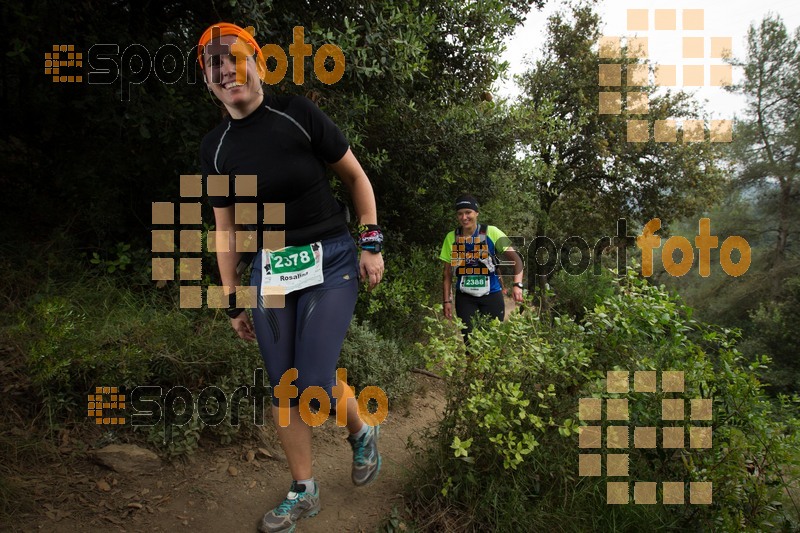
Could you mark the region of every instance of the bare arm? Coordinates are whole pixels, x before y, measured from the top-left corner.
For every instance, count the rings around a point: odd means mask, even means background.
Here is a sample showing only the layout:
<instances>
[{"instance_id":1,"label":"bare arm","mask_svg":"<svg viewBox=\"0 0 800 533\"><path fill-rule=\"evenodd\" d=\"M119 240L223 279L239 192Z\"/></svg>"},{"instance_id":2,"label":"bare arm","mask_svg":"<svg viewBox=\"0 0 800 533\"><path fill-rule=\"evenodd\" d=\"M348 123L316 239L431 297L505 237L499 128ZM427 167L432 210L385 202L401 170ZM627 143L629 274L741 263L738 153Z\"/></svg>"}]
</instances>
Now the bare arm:
<instances>
[{"instance_id":1,"label":"bare arm","mask_svg":"<svg viewBox=\"0 0 800 533\"><path fill-rule=\"evenodd\" d=\"M220 208L214 207L215 225L218 235L226 235L218 232L227 232L227 242L218 242L216 253L218 266L225 294L229 294L235 291L235 286L239 284L239 277L236 273L236 267L242 254L236 250L236 242L235 233L237 228L234 222L234 206Z\"/></svg>"},{"instance_id":2,"label":"bare arm","mask_svg":"<svg viewBox=\"0 0 800 533\"><path fill-rule=\"evenodd\" d=\"M367 176L360 164L349 148L344 156L338 161L330 165L343 183L348 187L356 212L360 224L377 224L377 213L374 192ZM368 281L370 290L380 282L384 271L384 263L381 253L362 252L360 258L360 277L362 281Z\"/></svg>"},{"instance_id":3,"label":"bare arm","mask_svg":"<svg viewBox=\"0 0 800 533\"><path fill-rule=\"evenodd\" d=\"M349 148L344 156L338 161L330 165L339 178L349 189L359 222L361 224L377 224L377 215L374 192L370 182L366 174L355 156Z\"/></svg>"},{"instance_id":4,"label":"bare arm","mask_svg":"<svg viewBox=\"0 0 800 533\"><path fill-rule=\"evenodd\" d=\"M236 233L237 227L234 222L235 206L214 209L216 231L221 232L227 232L227 248L224 242L218 242L216 251L218 266L225 294L227 295L235 292L237 286L240 282L240 277L236 272L236 268L242 254L236 250ZM247 313L243 312L236 317L231 319L231 325L240 337L247 340L255 340L254 330ZM218 235L225 235L224 233Z\"/></svg>"},{"instance_id":5,"label":"bare arm","mask_svg":"<svg viewBox=\"0 0 800 533\"><path fill-rule=\"evenodd\" d=\"M452 269L449 263L445 262L443 270L443 291L444 313L447 319L452 319L452 308L453 306L452 301L453 299L451 289L452 291Z\"/></svg>"},{"instance_id":6,"label":"bare arm","mask_svg":"<svg viewBox=\"0 0 800 533\"><path fill-rule=\"evenodd\" d=\"M513 248L509 247L502 254L504 259L514 263L514 283L523 283L523 265L521 257ZM513 298L518 303L523 301L523 292L521 288L514 286L512 292Z\"/></svg>"}]
</instances>

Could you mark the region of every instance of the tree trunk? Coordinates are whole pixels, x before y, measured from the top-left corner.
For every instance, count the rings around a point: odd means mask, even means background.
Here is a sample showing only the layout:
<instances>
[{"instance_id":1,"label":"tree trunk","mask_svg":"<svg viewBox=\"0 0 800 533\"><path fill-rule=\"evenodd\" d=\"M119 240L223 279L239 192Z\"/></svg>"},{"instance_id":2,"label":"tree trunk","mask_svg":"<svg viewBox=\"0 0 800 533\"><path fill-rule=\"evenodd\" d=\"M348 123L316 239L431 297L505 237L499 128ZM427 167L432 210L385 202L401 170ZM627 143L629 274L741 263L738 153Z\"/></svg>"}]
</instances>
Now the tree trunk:
<instances>
[{"instance_id":1,"label":"tree trunk","mask_svg":"<svg viewBox=\"0 0 800 533\"><path fill-rule=\"evenodd\" d=\"M773 273L771 277L772 281L772 289L773 295L777 296L782 289L783 281L784 277L781 274L781 268L785 260L786 248L788 240L789 230L789 214L791 206L792 181L788 178L780 178L779 215L779 219L777 231L777 237L771 269Z\"/></svg>"},{"instance_id":2,"label":"tree trunk","mask_svg":"<svg viewBox=\"0 0 800 533\"><path fill-rule=\"evenodd\" d=\"M536 255L536 241L534 241L534 252L532 270L535 274L533 285L535 286L528 289L537 288L540 295L540 306L542 311L548 311L550 306L547 294L547 284L548 274L545 268L546 265L540 265ZM541 193L540 208L541 215L537 221L536 233L536 237L546 237L548 226L550 211L557 197L550 193L545 192ZM551 258L548 255L548 263ZM554 251L557 255L558 250Z\"/></svg>"},{"instance_id":3,"label":"tree trunk","mask_svg":"<svg viewBox=\"0 0 800 533\"><path fill-rule=\"evenodd\" d=\"M540 297L540 307L542 311L547 311L549 308L549 303L546 290L547 276L544 269L544 265L540 265L537 259L536 249L535 249L533 258L534 262L532 271L533 270L535 274L534 281L534 285L538 290ZM546 221L541 218L537 221L536 236L546 236L546 230L547 226ZM538 243L534 240L534 247Z\"/></svg>"}]
</instances>

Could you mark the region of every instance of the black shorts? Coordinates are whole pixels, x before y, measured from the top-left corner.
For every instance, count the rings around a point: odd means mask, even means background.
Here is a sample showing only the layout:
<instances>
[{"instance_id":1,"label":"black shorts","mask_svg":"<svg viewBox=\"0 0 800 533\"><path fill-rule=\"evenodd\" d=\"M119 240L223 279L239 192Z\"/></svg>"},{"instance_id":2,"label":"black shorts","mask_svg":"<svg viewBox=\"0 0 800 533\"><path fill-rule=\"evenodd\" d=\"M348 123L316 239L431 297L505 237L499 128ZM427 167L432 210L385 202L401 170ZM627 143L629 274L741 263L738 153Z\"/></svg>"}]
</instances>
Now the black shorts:
<instances>
[{"instance_id":1,"label":"black shorts","mask_svg":"<svg viewBox=\"0 0 800 533\"><path fill-rule=\"evenodd\" d=\"M456 315L465 323L465 327L462 331L466 341L473 327L473 320L477 313L488 315L503 321L505 312L505 304L502 291L497 291L484 296L478 297L458 292L456 293L455 302Z\"/></svg>"}]
</instances>

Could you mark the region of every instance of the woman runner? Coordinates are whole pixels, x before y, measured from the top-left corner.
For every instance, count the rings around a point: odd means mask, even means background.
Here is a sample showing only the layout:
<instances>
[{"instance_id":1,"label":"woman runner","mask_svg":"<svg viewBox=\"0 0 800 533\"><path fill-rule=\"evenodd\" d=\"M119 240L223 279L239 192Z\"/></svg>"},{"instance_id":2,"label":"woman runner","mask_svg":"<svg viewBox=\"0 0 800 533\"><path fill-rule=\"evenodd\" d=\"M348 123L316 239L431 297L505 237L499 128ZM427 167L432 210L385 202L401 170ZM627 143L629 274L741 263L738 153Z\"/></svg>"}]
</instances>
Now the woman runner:
<instances>
[{"instance_id":1,"label":"woman runner","mask_svg":"<svg viewBox=\"0 0 800 533\"><path fill-rule=\"evenodd\" d=\"M352 318L360 279L368 282L370 290L380 282L384 268L381 252L383 236L378 224L372 186L339 128L314 103L303 97L265 95L261 80L266 68L261 50L250 32L233 24L219 23L208 28L199 40L198 57L208 89L222 104L229 115L202 140L201 148L202 175L228 175L234 192L235 176L256 175L258 196L210 196L218 232L229 232L229 251L217 251L220 276L230 303L228 311L233 329L242 339L257 340L273 391L286 371L297 368L297 396L290 401L288 426L280 425L277 398L273 398L273 417L293 481L285 500L265 514L258 525L259 532L291 532L300 518L315 516L320 511L320 490L312 472L311 428L299 417L298 398L310 385L325 389L334 409L346 409L350 443L353 450L352 482L359 487L376 479L382 462L377 449L378 429L362 422L349 387L334 378L342 343ZM267 286L284 294L281 305L261 295L251 320L247 312L235 305L234 288L241 283L237 268L241 255L236 249L236 230L258 229L259 249L252 262L251 286L259 287L259 296ZM360 257L346 225L346 212L333 195L325 172L330 167L350 192L360 224ZM236 202L257 203L259 226L247 228L236 224ZM282 225L274 222L265 204L284 204ZM284 235L276 242L260 242L264 230ZM343 388L345 405L335 405L334 385Z\"/></svg>"},{"instance_id":2,"label":"woman runner","mask_svg":"<svg viewBox=\"0 0 800 533\"><path fill-rule=\"evenodd\" d=\"M514 280L512 294L516 303L523 302L523 271L521 258L510 245L510 241L503 232L494 226L487 226L478 223L479 209L478 203L474 196L466 194L461 196L456 200L455 207L458 227L446 235L440 254L440 259L445 262L443 272L443 292L444 314L448 319L452 319L453 301L452 287L453 274L456 274L456 290L458 294L455 300L456 314L466 325L462 331L466 343L473 328L473 321L478 312L503 321L505 313L505 306L495 258L498 254L502 254L505 259L514 263Z\"/></svg>"}]
</instances>

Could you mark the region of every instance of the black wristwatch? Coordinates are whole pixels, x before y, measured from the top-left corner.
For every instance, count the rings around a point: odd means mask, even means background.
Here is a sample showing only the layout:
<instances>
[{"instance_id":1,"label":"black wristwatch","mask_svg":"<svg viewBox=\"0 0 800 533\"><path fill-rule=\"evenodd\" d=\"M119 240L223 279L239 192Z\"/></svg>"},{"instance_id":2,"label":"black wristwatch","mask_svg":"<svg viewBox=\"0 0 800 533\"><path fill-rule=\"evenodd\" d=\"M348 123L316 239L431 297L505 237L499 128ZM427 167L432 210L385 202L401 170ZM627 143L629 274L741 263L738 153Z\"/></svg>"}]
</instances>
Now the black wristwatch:
<instances>
[{"instance_id":1,"label":"black wristwatch","mask_svg":"<svg viewBox=\"0 0 800 533\"><path fill-rule=\"evenodd\" d=\"M514 284L513 282L513 287L517 287L521 289L524 289L524 286L522 282L515 282Z\"/></svg>"},{"instance_id":2,"label":"black wristwatch","mask_svg":"<svg viewBox=\"0 0 800 533\"><path fill-rule=\"evenodd\" d=\"M363 251L367 251L373 253L378 253L382 252L382 243L378 242L372 242L374 243L370 243L363 245L361 247Z\"/></svg>"}]
</instances>

